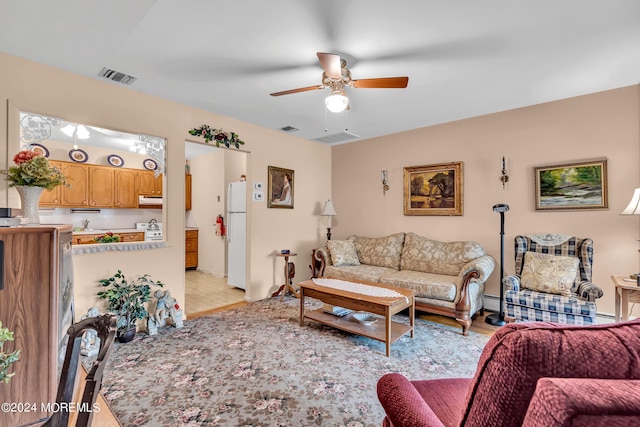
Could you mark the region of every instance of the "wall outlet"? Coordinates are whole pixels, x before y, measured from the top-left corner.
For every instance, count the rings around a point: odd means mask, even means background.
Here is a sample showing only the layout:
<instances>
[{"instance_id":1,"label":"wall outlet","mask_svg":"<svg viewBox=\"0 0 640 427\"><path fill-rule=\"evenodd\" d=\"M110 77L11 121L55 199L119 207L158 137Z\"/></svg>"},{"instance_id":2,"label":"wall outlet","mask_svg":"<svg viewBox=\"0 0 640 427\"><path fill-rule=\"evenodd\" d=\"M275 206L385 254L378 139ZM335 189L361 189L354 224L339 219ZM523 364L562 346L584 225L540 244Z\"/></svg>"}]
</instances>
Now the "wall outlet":
<instances>
[{"instance_id":1,"label":"wall outlet","mask_svg":"<svg viewBox=\"0 0 640 427\"><path fill-rule=\"evenodd\" d=\"M257 202L265 201L264 200L264 192L262 191L253 191L252 195L252 199Z\"/></svg>"}]
</instances>

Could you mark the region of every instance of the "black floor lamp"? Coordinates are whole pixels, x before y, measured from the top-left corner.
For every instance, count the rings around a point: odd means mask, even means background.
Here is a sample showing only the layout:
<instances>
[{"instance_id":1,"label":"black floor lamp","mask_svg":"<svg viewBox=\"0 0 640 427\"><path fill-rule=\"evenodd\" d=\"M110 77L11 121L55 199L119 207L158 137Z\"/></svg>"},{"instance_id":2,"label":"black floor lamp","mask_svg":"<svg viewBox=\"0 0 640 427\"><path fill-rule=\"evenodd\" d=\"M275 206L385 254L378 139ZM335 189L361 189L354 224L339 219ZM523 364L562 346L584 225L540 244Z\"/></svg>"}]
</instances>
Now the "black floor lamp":
<instances>
[{"instance_id":1,"label":"black floor lamp","mask_svg":"<svg viewBox=\"0 0 640 427\"><path fill-rule=\"evenodd\" d=\"M485 318L486 323L496 326L501 326L505 325L503 304L504 304L503 276L504 268L503 270L504 258L504 213L509 210L509 206L505 204L497 204L493 206L493 212L500 212L501 224L501 228L500 233L501 237L500 260L500 304L498 313L489 315Z\"/></svg>"}]
</instances>

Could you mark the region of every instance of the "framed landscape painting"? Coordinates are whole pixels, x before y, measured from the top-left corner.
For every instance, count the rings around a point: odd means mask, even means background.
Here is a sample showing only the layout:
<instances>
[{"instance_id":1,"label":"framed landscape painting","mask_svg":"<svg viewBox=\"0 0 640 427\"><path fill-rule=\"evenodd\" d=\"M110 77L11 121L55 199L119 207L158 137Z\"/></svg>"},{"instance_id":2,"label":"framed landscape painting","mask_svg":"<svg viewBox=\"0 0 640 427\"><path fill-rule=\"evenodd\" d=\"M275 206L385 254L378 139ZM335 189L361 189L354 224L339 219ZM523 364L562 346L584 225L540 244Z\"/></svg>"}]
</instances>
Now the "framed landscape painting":
<instances>
[{"instance_id":1,"label":"framed landscape painting","mask_svg":"<svg viewBox=\"0 0 640 427\"><path fill-rule=\"evenodd\" d=\"M293 209L294 205L294 171L287 169L272 166L268 166L268 208L278 208Z\"/></svg>"},{"instance_id":2,"label":"framed landscape painting","mask_svg":"<svg viewBox=\"0 0 640 427\"><path fill-rule=\"evenodd\" d=\"M608 208L607 173L607 159L588 161L537 167L535 167L535 210L572 210L601 209Z\"/></svg>"},{"instance_id":3,"label":"framed landscape painting","mask_svg":"<svg viewBox=\"0 0 640 427\"><path fill-rule=\"evenodd\" d=\"M404 215L424 215L457 216L463 215L463 162L458 162L408 167L404 167Z\"/></svg>"}]
</instances>

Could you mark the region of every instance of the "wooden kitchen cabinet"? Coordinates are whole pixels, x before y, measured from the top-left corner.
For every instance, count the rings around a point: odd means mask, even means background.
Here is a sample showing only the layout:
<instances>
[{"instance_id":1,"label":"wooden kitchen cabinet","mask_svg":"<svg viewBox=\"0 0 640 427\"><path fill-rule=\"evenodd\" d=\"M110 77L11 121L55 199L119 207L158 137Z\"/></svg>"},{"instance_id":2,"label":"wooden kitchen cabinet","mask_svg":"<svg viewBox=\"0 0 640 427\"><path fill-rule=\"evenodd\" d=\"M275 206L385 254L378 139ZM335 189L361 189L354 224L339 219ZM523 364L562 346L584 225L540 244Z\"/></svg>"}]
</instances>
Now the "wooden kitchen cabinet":
<instances>
[{"instance_id":1,"label":"wooden kitchen cabinet","mask_svg":"<svg viewBox=\"0 0 640 427\"><path fill-rule=\"evenodd\" d=\"M121 168L72 162L51 160L50 164L58 167L67 178L70 187L59 186L51 190L43 192L40 201L40 207L59 207L80 208L84 207L97 208L138 208L138 195L157 196L162 196L162 175L155 177L154 172L145 170ZM189 179L188 190L190 203L190 194L191 182Z\"/></svg>"},{"instance_id":2,"label":"wooden kitchen cabinet","mask_svg":"<svg viewBox=\"0 0 640 427\"><path fill-rule=\"evenodd\" d=\"M39 203L40 206L45 207L56 207L60 206L61 200L60 198L62 186L58 186L50 190L45 190L42 194ZM51 166L55 166L62 171L62 163L57 161L49 161Z\"/></svg>"},{"instance_id":3,"label":"wooden kitchen cabinet","mask_svg":"<svg viewBox=\"0 0 640 427\"><path fill-rule=\"evenodd\" d=\"M137 171L133 169L117 169L114 171L115 179L115 201L114 206L117 208L138 208L138 197L136 185L136 181Z\"/></svg>"},{"instance_id":4,"label":"wooden kitchen cabinet","mask_svg":"<svg viewBox=\"0 0 640 427\"><path fill-rule=\"evenodd\" d=\"M73 234L72 244L76 245L85 244L96 244L95 238L106 233L105 231L101 233L89 234ZM121 242L136 242L145 240L144 236L144 232L127 232L123 233L119 232L114 232L114 234L121 237Z\"/></svg>"},{"instance_id":5,"label":"wooden kitchen cabinet","mask_svg":"<svg viewBox=\"0 0 640 427\"><path fill-rule=\"evenodd\" d=\"M60 206L65 207L89 207L89 168L85 164L66 162L61 162L60 168L62 172L67 178L70 187L60 186Z\"/></svg>"},{"instance_id":6,"label":"wooden kitchen cabinet","mask_svg":"<svg viewBox=\"0 0 640 427\"><path fill-rule=\"evenodd\" d=\"M137 180L136 184L138 193L139 195L156 196L162 196L162 174L156 177L154 171L145 171L139 170L137 174Z\"/></svg>"},{"instance_id":7,"label":"wooden kitchen cabinet","mask_svg":"<svg viewBox=\"0 0 640 427\"><path fill-rule=\"evenodd\" d=\"M185 236L186 240L185 243L185 269L196 269L198 264L198 229L190 229L185 231Z\"/></svg>"},{"instance_id":8,"label":"wooden kitchen cabinet","mask_svg":"<svg viewBox=\"0 0 640 427\"><path fill-rule=\"evenodd\" d=\"M121 241L124 242L136 242L143 241L145 240L144 233L145 232L131 232L129 233L115 233L120 236L121 236Z\"/></svg>"},{"instance_id":9,"label":"wooden kitchen cabinet","mask_svg":"<svg viewBox=\"0 0 640 427\"><path fill-rule=\"evenodd\" d=\"M185 177L185 198L186 210L188 211L192 209L192 175L190 174L186 174Z\"/></svg>"},{"instance_id":10,"label":"wooden kitchen cabinet","mask_svg":"<svg viewBox=\"0 0 640 427\"><path fill-rule=\"evenodd\" d=\"M89 206L93 208L107 208L114 207L115 197L115 181L114 170L112 167L89 165Z\"/></svg>"}]
</instances>

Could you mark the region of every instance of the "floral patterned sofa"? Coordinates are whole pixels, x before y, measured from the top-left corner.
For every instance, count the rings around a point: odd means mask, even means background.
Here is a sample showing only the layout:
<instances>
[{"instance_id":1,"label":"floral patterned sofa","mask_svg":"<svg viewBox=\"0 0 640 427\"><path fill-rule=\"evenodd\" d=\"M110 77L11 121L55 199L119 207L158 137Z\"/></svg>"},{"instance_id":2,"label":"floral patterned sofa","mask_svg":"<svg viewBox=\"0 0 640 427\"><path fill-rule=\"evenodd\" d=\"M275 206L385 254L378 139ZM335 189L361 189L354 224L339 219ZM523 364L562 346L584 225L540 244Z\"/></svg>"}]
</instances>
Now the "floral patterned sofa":
<instances>
[{"instance_id":1,"label":"floral patterned sofa","mask_svg":"<svg viewBox=\"0 0 640 427\"><path fill-rule=\"evenodd\" d=\"M416 309L422 311L443 315L454 318L461 324L463 335L467 335L473 317L484 310L483 300L485 283L495 267L495 262L478 243L471 241L441 242L411 233L399 233L383 237L375 238L351 236L346 240L329 240L326 247L313 250L312 261L313 277L329 277L350 280L374 282L417 290Z\"/></svg>"}]
</instances>

